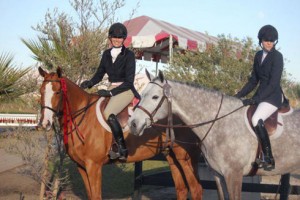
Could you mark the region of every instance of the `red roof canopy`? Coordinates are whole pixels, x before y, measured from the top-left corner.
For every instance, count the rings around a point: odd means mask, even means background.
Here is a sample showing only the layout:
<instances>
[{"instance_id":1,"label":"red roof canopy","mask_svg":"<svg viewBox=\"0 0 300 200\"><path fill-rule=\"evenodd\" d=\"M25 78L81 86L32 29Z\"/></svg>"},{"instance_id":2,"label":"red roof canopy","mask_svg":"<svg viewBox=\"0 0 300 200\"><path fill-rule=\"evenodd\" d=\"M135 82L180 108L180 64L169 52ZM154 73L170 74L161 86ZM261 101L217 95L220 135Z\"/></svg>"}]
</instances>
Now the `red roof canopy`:
<instances>
[{"instance_id":1,"label":"red roof canopy","mask_svg":"<svg viewBox=\"0 0 300 200\"><path fill-rule=\"evenodd\" d=\"M197 50L201 51L205 50L208 43L217 44L217 38L197 31L192 30L163 21L148 17L149 16L140 16L126 21L123 23L127 28L128 32L128 36L125 42L125 46L132 46L133 48L142 49L142 56L147 56L147 54L151 54L150 57L156 59L153 57L158 57L158 59L163 59L163 62L166 62L163 57L167 57L169 53L169 48L170 38L172 38L172 47L177 47L180 49ZM149 58L145 58L146 60L150 60Z\"/></svg>"}]
</instances>

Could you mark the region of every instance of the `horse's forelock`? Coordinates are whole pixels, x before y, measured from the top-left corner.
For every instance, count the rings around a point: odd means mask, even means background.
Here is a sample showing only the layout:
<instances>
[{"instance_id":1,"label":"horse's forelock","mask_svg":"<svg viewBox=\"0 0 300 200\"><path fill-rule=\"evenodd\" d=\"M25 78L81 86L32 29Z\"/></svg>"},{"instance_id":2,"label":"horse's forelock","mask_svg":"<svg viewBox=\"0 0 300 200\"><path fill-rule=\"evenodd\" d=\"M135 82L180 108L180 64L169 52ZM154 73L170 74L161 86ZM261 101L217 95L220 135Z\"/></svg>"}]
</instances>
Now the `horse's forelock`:
<instances>
[{"instance_id":1,"label":"horse's forelock","mask_svg":"<svg viewBox=\"0 0 300 200\"><path fill-rule=\"evenodd\" d=\"M161 82L163 83L164 81L164 76L162 71L160 69L159 72L158 76Z\"/></svg>"},{"instance_id":2,"label":"horse's forelock","mask_svg":"<svg viewBox=\"0 0 300 200\"><path fill-rule=\"evenodd\" d=\"M62 76L62 71L61 67L58 66L57 68L57 72L56 72L59 78L63 77Z\"/></svg>"}]
</instances>

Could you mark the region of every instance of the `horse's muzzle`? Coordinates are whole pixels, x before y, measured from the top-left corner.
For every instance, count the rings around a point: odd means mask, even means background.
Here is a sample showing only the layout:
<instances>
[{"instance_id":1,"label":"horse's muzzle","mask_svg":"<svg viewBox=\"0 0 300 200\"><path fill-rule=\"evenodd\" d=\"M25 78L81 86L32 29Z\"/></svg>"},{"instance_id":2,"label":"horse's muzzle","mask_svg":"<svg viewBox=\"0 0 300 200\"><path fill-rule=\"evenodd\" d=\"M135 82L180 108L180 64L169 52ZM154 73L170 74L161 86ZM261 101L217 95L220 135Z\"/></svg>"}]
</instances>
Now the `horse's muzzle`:
<instances>
[{"instance_id":1,"label":"horse's muzzle","mask_svg":"<svg viewBox=\"0 0 300 200\"><path fill-rule=\"evenodd\" d=\"M150 126L149 125L149 123L144 123L140 128L137 124L135 119L134 119L130 121L129 124L130 129L130 133L134 135L141 136L143 134L144 130L144 129L150 127L152 125L150 123Z\"/></svg>"}]
</instances>

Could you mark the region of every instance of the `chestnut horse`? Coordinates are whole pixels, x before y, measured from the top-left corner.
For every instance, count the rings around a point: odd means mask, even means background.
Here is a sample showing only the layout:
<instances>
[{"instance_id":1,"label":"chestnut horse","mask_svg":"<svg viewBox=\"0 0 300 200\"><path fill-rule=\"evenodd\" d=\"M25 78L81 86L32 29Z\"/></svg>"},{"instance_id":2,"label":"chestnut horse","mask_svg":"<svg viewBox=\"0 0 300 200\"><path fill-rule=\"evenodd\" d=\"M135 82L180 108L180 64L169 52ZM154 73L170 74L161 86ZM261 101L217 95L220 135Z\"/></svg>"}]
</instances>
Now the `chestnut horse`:
<instances>
[{"instance_id":1,"label":"chestnut horse","mask_svg":"<svg viewBox=\"0 0 300 200\"><path fill-rule=\"evenodd\" d=\"M96 115L96 102L102 99L97 95L87 93L67 78L62 76L62 71L58 67L56 72L48 73L39 66L39 73L44 79L40 89L41 97L41 111L40 126L47 130L51 129L54 117L58 117L61 128L64 132L64 143L68 154L73 161L77 163L78 169L82 177L87 193L89 199L102 199L101 188L102 168L104 164L115 162L109 158L108 153L111 148L113 138L111 132L107 131L98 121ZM179 138L177 142L180 143L180 135L184 137L184 141L189 141L179 145L175 143L170 153L165 156L169 164L176 189L177 199L187 199L188 191L189 187L192 199L202 199L202 189L198 177L197 164L199 155L197 154L198 148L195 141L197 141L190 129L180 130L185 134L176 134ZM129 153L127 162L136 162L148 159L162 152L165 138L165 136L161 136L162 130L153 129L149 129L149 134L145 137L141 138L125 132L124 135Z\"/></svg>"}]
</instances>

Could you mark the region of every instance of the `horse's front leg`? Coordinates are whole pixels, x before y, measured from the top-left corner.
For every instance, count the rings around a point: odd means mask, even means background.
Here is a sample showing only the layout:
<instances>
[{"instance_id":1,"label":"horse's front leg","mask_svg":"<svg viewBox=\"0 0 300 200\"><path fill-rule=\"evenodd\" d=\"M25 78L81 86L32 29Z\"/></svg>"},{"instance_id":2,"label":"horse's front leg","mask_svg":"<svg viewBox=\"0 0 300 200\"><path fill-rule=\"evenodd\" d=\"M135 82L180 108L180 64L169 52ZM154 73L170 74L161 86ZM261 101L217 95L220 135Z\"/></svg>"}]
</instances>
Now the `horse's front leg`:
<instances>
[{"instance_id":1,"label":"horse's front leg","mask_svg":"<svg viewBox=\"0 0 300 200\"><path fill-rule=\"evenodd\" d=\"M83 180L86 191L88 198L89 199L91 199L91 190L87 174L86 170L79 165L77 165L77 168Z\"/></svg>"},{"instance_id":2,"label":"horse's front leg","mask_svg":"<svg viewBox=\"0 0 300 200\"><path fill-rule=\"evenodd\" d=\"M168 154L167 156L166 154L166 158L168 162L170 167L171 173L175 186L177 198L177 200L187 200L188 190L186 186L182 172L179 168L180 167L178 162L175 160L175 156L173 155ZM172 152L169 153L173 154Z\"/></svg>"},{"instance_id":3,"label":"horse's front leg","mask_svg":"<svg viewBox=\"0 0 300 200\"><path fill-rule=\"evenodd\" d=\"M226 190L226 185L224 181L224 178L217 174L215 174L214 177L216 183L217 189L219 200L222 200L229 199L228 194ZM226 197L225 195L226 193Z\"/></svg>"},{"instance_id":4,"label":"horse's front leg","mask_svg":"<svg viewBox=\"0 0 300 200\"><path fill-rule=\"evenodd\" d=\"M90 186L91 198L89 199L96 200L102 200L102 195L101 191L102 185L102 164L99 164L92 161L87 161L86 164L86 169L88 180Z\"/></svg>"},{"instance_id":5,"label":"horse's front leg","mask_svg":"<svg viewBox=\"0 0 300 200\"><path fill-rule=\"evenodd\" d=\"M224 178L226 183L227 189L229 195L229 199L232 200L241 200L242 187L243 175L242 170L231 170L231 171L225 174L224 173Z\"/></svg>"}]
</instances>

